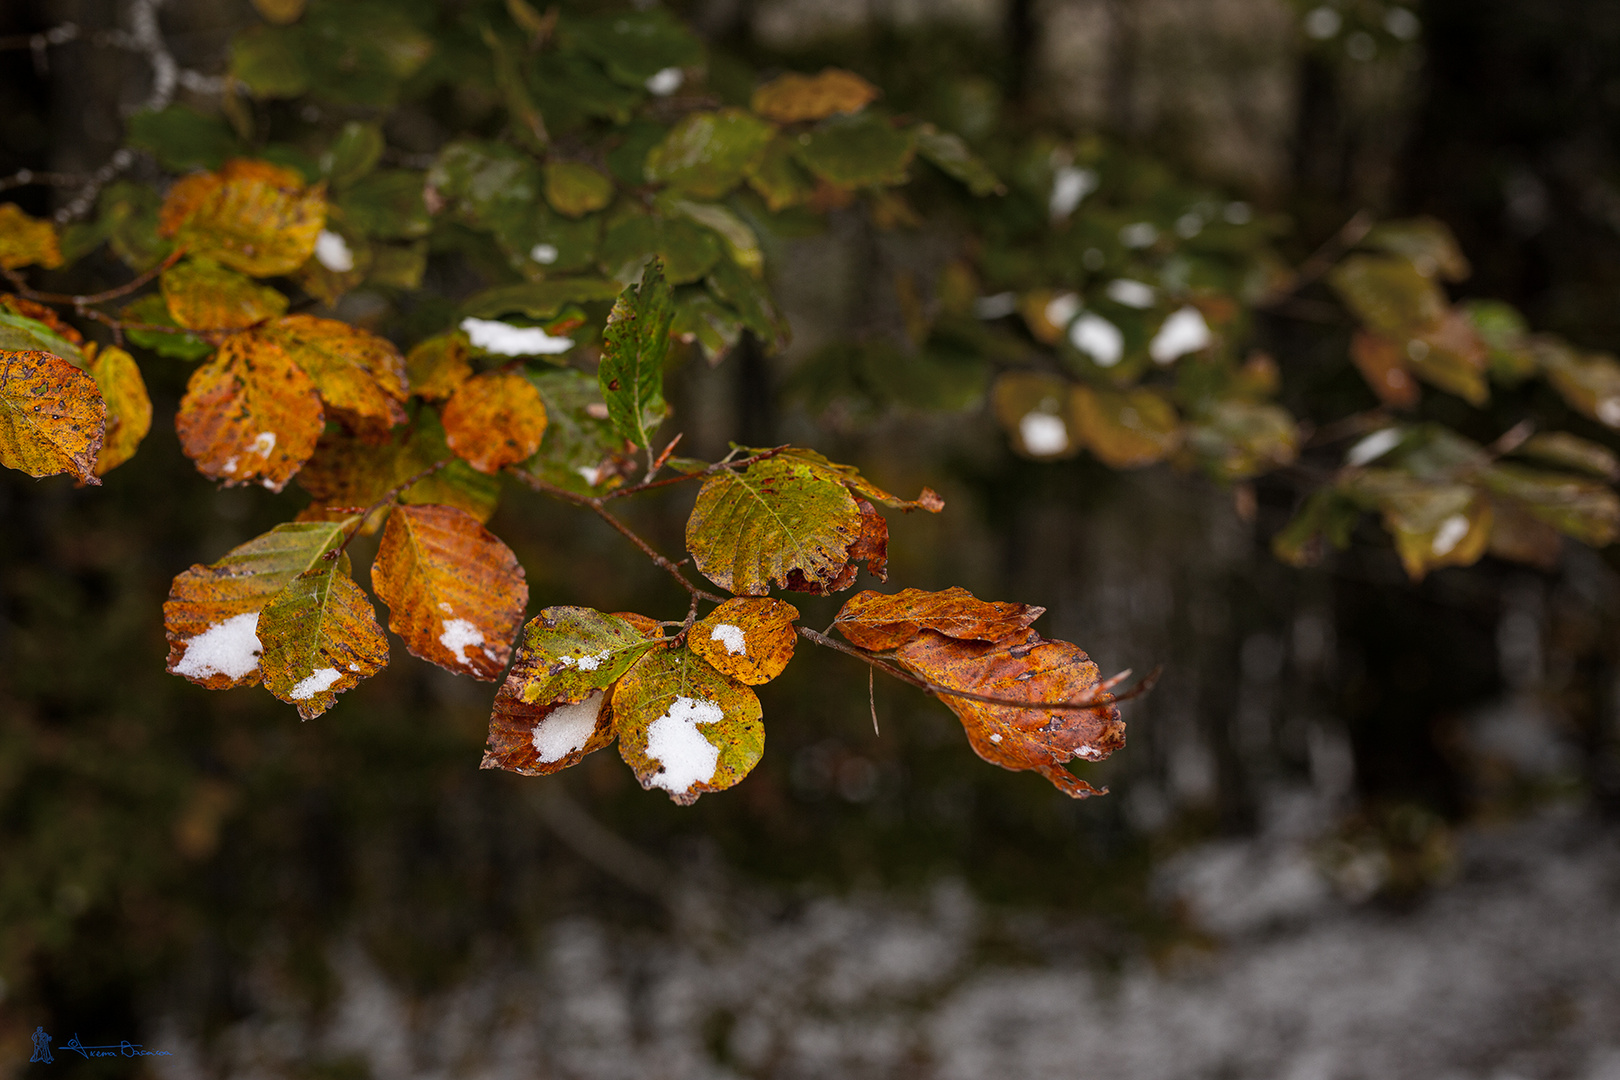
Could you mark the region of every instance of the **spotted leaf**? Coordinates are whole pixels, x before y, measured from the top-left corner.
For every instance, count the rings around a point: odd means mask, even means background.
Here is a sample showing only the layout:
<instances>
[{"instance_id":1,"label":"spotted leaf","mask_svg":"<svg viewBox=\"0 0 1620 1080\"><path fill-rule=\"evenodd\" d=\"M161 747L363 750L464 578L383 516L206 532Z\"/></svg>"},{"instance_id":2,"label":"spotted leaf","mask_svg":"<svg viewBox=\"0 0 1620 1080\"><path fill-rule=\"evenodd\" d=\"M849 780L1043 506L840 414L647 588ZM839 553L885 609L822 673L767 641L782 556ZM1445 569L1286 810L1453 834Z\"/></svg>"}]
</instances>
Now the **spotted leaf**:
<instances>
[{"instance_id":1,"label":"spotted leaf","mask_svg":"<svg viewBox=\"0 0 1620 1080\"><path fill-rule=\"evenodd\" d=\"M213 360L193 372L175 420L182 448L205 476L231 484L255 482L279 492L312 454L323 425L323 412L314 382L275 342L251 333L228 337Z\"/></svg>"},{"instance_id":2,"label":"spotted leaf","mask_svg":"<svg viewBox=\"0 0 1620 1080\"><path fill-rule=\"evenodd\" d=\"M298 173L263 161L232 158L216 173L190 174L173 184L160 210L158 235L176 240L194 257L208 258L252 276L265 277L294 272L313 254L316 241L327 219L324 186L306 187Z\"/></svg>"},{"instance_id":3,"label":"spotted leaf","mask_svg":"<svg viewBox=\"0 0 1620 1080\"><path fill-rule=\"evenodd\" d=\"M67 472L82 484L99 484L95 469L105 434L106 406L93 378L66 360L51 353L35 351L0 351L0 464L39 477Z\"/></svg>"},{"instance_id":4,"label":"spotted leaf","mask_svg":"<svg viewBox=\"0 0 1620 1080\"><path fill-rule=\"evenodd\" d=\"M690 649L721 673L747 685L761 685L777 677L791 660L797 638L793 625L800 613L794 606L778 600L767 598L734 598L723 603L707 616L693 625L687 637Z\"/></svg>"},{"instance_id":5,"label":"spotted leaf","mask_svg":"<svg viewBox=\"0 0 1620 1080\"><path fill-rule=\"evenodd\" d=\"M388 663L388 644L370 601L349 575L348 559L329 550L271 599L259 615L257 633L264 647L260 663L266 688L279 699L295 705L304 720L319 716L335 703L336 697L382 669Z\"/></svg>"}]
</instances>

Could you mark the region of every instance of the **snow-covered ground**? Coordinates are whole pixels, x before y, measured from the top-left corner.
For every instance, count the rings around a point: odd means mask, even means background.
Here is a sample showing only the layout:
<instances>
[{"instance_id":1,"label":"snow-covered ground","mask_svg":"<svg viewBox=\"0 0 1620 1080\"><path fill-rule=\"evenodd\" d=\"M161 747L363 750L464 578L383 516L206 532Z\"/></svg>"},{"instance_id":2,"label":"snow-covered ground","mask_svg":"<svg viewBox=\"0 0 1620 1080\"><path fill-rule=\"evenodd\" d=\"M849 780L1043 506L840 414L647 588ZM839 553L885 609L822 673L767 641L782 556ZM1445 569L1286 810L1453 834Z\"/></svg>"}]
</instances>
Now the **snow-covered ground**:
<instances>
[{"instance_id":1,"label":"snow-covered ground","mask_svg":"<svg viewBox=\"0 0 1620 1080\"><path fill-rule=\"evenodd\" d=\"M174 1078L303 1076L315 1062L364 1061L373 1077L563 1078L627 1080L744 1077L801 1078L928 1077L942 1080L1272 1078L1279 1080L1620 1080L1620 833L1573 816L1555 817L1463 836L1457 879L1405 912L1346 904L1276 837L1190 852L1167 869L1163 887L1209 928L1211 946L1105 967L1082 946L1087 934L1053 920L982 909L961 889L943 885L923 904L848 897L794 905L707 888L675 899L674 931L661 936L583 918L555 924L541 947L432 1000L409 1000L353 945L333 954L342 992L324 1015L266 992L256 1014L202 1046L189 1037L183 1017L160 1021L150 1042L176 1052L161 1073ZM1012 938L1018 949L985 947Z\"/></svg>"}]
</instances>

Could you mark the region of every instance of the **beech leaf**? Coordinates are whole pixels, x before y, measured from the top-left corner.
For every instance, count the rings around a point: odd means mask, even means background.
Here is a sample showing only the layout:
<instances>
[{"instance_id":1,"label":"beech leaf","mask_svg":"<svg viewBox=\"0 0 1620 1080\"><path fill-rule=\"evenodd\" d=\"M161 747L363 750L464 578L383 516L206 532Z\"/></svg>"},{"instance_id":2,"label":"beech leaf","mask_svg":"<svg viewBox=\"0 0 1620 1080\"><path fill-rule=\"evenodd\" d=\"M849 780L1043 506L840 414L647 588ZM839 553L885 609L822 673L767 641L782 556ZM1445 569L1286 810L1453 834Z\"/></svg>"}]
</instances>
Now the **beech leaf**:
<instances>
[{"instance_id":1,"label":"beech leaf","mask_svg":"<svg viewBox=\"0 0 1620 1080\"><path fill-rule=\"evenodd\" d=\"M1083 650L1071 643L1045 640L1027 628L993 642L957 640L928 629L901 647L896 657L906 669L936 685L983 695L1032 702L1030 707L993 705L944 694L940 699L959 717L973 750L988 762L1013 771L1035 770L1073 799L1107 793L1074 776L1063 765L1074 757L1095 763L1125 745L1125 726L1112 703L1081 710L1042 709L1038 703L1086 701L1099 687L1099 670Z\"/></svg>"},{"instance_id":2,"label":"beech leaf","mask_svg":"<svg viewBox=\"0 0 1620 1080\"><path fill-rule=\"evenodd\" d=\"M723 603L707 616L693 625L687 636L689 648L721 673L747 685L761 685L777 677L792 658L797 636L792 624L799 616L799 610L790 604L772 598L734 598Z\"/></svg>"},{"instance_id":3,"label":"beech leaf","mask_svg":"<svg viewBox=\"0 0 1620 1080\"><path fill-rule=\"evenodd\" d=\"M712 112L689 113L648 153L644 167L647 181L662 183L699 199L717 199L737 185L760 163L776 131L775 126L742 109L728 108Z\"/></svg>"},{"instance_id":4,"label":"beech leaf","mask_svg":"<svg viewBox=\"0 0 1620 1080\"><path fill-rule=\"evenodd\" d=\"M82 484L100 484L95 468L104 439L107 409L94 378L54 353L35 351L0 351L0 464L38 478L66 472Z\"/></svg>"},{"instance_id":5,"label":"beech leaf","mask_svg":"<svg viewBox=\"0 0 1620 1080\"><path fill-rule=\"evenodd\" d=\"M275 697L297 706L301 718L308 720L320 715L335 703L336 697L382 669L388 663L388 644L370 600L348 574L347 558L328 551L272 598L259 615L257 632L263 647L261 662L265 686Z\"/></svg>"},{"instance_id":6,"label":"beech leaf","mask_svg":"<svg viewBox=\"0 0 1620 1080\"><path fill-rule=\"evenodd\" d=\"M1180 445L1181 430L1175 409L1161 393L1147 388L1118 391L1076 386L1069 397L1069 411L1080 438L1094 455L1105 464L1116 469L1143 467L1164 459Z\"/></svg>"},{"instance_id":7,"label":"beech leaf","mask_svg":"<svg viewBox=\"0 0 1620 1080\"><path fill-rule=\"evenodd\" d=\"M238 334L226 339L215 358L192 373L175 420L182 449L206 477L235 485L254 481L279 492L312 454L323 427L323 412L314 381L275 342L254 334Z\"/></svg>"},{"instance_id":8,"label":"beech leaf","mask_svg":"<svg viewBox=\"0 0 1620 1080\"><path fill-rule=\"evenodd\" d=\"M55 227L50 221L33 218L13 202L0 204L0 268L14 269L37 264L47 270L62 266L63 260Z\"/></svg>"},{"instance_id":9,"label":"beech leaf","mask_svg":"<svg viewBox=\"0 0 1620 1080\"><path fill-rule=\"evenodd\" d=\"M983 602L962 587L953 587L937 592L909 588L893 595L864 591L851 598L839 612L833 625L853 645L873 652L896 649L927 629L957 640L996 641L1026 629L1046 610L1041 607L1009 602Z\"/></svg>"},{"instance_id":10,"label":"beech leaf","mask_svg":"<svg viewBox=\"0 0 1620 1080\"><path fill-rule=\"evenodd\" d=\"M163 272L161 280L162 292L170 315L180 327L197 330L234 330L243 329L283 314L288 306L287 298L274 289L259 284L246 276L205 259L189 259Z\"/></svg>"},{"instance_id":11,"label":"beech leaf","mask_svg":"<svg viewBox=\"0 0 1620 1080\"><path fill-rule=\"evenodd\" d=\"M443 419L448 446L476 470L490 475L530 457L539 449L548 421L546 409L540 394L520 371L499 369L474 376L459 386L444 408Z\"/></svg>"},{"instance_id":12,"label":"beech leaf","mask_svg":"<svg viewBox=\"0 0 1620 1080\"><path fill-rule=\"evenodd\" d=\"M166 670L212 690L259 683L261 644L257 635L258 617L265 605L292 581L341 543L352 518L343 523L286 523L236 548L210 566L195 565L174 578L164 609L165 631L170 647Z\"/></svg>"},{"instance_id":13,"label":"beech leaf","mask_svg":"<svg viewBox=\"0 0 1620 1080\"><path fill-rule=\"evenodd\" d=\"M521 625L529 593L523 570L511 550L465 511L449 506L401 506L390 515L371 574L372 589L390 611L388 628L401 637L412 654L452 671L490 682L500 677L511 655L511 642Z\"/></svg>"},{"instance_id":14,"label":"beech leaf","mask_svg":"<svg viewBox=\"0 0 1620 1080\"><path fill-rule=\"evenodd\" d=\"M678 805L690 805L706 792L723 790L736 784L761 760L765 735L760 703L752 689L724 675L687 648L659 645L636 663L615 685L612 695L613 720L621 755L646 789L663 788Z\"/></svg>"},{"instance_id":15,"label":"beech leaf","mask_svg":"<svg viewBox=\"0 0 1620 1080\"><path fill-rule=\"evenodd\" d=\"M791 123L821 119L837 114L858 112L877 98L880 92L877 88L853 72L829 66L813 76L790 72L774 79L754 91L751 104L753 111L780 123Z\"/></svg>"},{"instance_id":16,"label":"beech leaf","mask_svg":"<svg viewBox=\"0 0 1620 1080\"><path fill-rule=\"evenodd\" d=\"M208 258L257 278L292 273L314 253L315 242L326 221L326 201L323 185L306 188L299 174L268 162L248 159L231 159L216 173L190 174L174 183L160 210L158 235L176 240L194 257Z\"/></svg>"},{"instance_id":17,"label":"beech leaf","mask_svg":"<svg viewBox=\"0 0 1620 1080\"><path fill-rule=\"evenodd\" d=\"M649 447L652 433L666 412L663 394L663 364L669 348L669 331L673 316L672 290L664 277L661 264L655 260L645 268L639 286L627 286L615 302L603 334L603 352L598 375L610 420L621 435L639 447Z\"/></svg>"},{"instance_id":18,"label":"beech leaf","mask_svg":"<svg viewBox=\"0 0 1620 1080\"><path fill-rule=\"evenodd\" d=\"M114 345L98 350L89 368L106 406L105 434L95 467L96 475L101 476L129 459L149 431L153 412L151 401L137 365L129 353Z\"/></svg>"},{"instance_id":19,"label":"beech leaf","mask_svg":"<svg viewBox=\"0 0 1620 1080\"><path fill-rule=\"evenodd\" d=\"M289 315L261 328L257 333L279 345L313 381L323 403L355 431L375 436L407 419L402 403L407 395L405 359L391 342L366 330L336 320L304 315Z\"/></svg>"},{"instance_id":20,"label":"beech leaf","mask_svg":"<svg viewBox=\"0 0 1620 1080\"><path fill-rule=\"evenodd\" d=\"M427 400L441 400L449 398L460 385L473 375L473 370L469 361L470 347L466 334L459 330L425 339L412 348L406 356L406 366L411 392Z\"/></svg>"}]
</instances>

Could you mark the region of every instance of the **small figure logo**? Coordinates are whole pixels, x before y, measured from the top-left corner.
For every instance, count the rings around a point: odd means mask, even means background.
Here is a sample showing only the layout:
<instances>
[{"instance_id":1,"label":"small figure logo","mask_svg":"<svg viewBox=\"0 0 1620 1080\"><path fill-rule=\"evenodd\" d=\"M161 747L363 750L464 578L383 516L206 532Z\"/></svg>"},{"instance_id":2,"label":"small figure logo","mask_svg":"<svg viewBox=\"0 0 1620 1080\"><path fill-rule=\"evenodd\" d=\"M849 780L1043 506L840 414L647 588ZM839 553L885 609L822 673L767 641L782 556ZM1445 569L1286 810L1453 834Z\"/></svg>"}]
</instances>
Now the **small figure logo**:
<instances>
[{"instance_id":1,"label":"small figure logo","mask_svg":"<svg viewBox=\"0 0 1620 1080\"><path fill-rule=\"evenodd\" d=\"M32 1035L33 1054L30 1059L30 1063L53 1063L54 1059L50 1051L51 1038L40 1025Z\"/></svg>"}]
</instances>

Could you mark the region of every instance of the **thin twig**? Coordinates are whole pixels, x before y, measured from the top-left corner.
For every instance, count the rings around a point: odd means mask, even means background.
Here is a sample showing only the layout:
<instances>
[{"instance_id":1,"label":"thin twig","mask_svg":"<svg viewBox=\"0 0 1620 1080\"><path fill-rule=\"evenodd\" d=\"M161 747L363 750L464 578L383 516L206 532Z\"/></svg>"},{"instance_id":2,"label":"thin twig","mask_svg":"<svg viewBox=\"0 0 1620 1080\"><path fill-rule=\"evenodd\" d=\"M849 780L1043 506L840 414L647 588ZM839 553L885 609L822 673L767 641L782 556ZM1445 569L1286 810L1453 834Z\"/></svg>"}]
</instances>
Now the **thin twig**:
<instances>
[{"instance_id":1,"label":"thin twig","mask_svg":"<svg viewBox=\"0 0 1620 1080\"><path fill-rule=\"evenodd\" d=\"M371 505L358 511L358 518L361 525L374 513L386 506L395 502L399 496L420 481L450 465L456 459L447 457L428 466L397 484ZM359 532L358 526L343 542L339 550L345 549ZM331 506L325 509L336 509Z\"/></svg>"},{"instance_id":2,"label":"thin twig","mask_svg":"<svg viewBox=\"0 0 1620 1080\"><path fill-rule=\"evenodd\" d=\"M790 448L790 444L784 444L736 461L725 459L700 471L637 484L612 490L597 497L604 502L660 488L711 476L719 472L748 466L778 455Z\"/></svg>"}]
</instances>

